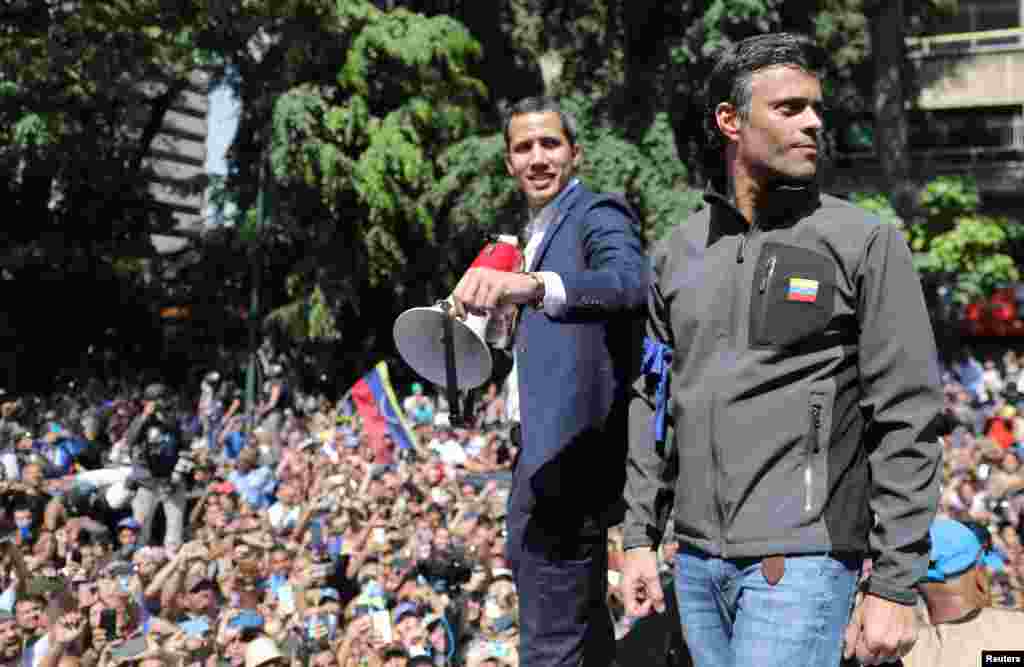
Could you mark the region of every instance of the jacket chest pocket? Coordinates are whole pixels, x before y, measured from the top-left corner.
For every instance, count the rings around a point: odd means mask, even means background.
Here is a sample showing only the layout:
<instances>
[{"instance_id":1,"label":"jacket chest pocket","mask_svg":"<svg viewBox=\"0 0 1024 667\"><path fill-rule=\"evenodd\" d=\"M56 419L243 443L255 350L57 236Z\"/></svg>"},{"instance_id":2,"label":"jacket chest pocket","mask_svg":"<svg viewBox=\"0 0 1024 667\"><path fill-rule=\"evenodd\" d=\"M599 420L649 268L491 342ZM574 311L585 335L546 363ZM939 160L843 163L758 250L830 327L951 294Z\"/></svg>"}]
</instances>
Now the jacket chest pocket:
<instances>
[{"instance_id":1,"label":"jacket chest pocket","mask_svg":"<svg viewBox=\"0 0 1024 667\"><path fill-rule=\"evenodd\" d=\"M750 346L754 348L772 348L789 346L825 329L833 316L835 267L831 259L819 253L800 247L770 242L763 245L754 273L750 306Z\"/></svg>"}]
</instances>

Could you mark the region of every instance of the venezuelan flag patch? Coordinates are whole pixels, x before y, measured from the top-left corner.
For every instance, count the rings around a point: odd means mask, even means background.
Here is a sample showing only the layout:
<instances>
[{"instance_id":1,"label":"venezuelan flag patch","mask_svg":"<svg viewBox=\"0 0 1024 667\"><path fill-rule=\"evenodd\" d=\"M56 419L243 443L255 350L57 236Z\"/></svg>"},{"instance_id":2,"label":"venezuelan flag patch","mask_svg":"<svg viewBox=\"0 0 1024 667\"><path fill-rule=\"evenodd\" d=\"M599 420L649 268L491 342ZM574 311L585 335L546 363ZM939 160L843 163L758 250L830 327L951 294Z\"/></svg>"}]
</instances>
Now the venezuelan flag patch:
<instances>
[{"instance_id":1,"label":"venezuelan flag patch","mask_svg":"<svg viewBox=\"0 0 1024 667\"><path fill-rule=\"evenodd\" d=\"M788 286L786 300L811 303L815 302L818 294L819 282L815 280L800 278L790 278Z\"/></svg>"}]
</instances>

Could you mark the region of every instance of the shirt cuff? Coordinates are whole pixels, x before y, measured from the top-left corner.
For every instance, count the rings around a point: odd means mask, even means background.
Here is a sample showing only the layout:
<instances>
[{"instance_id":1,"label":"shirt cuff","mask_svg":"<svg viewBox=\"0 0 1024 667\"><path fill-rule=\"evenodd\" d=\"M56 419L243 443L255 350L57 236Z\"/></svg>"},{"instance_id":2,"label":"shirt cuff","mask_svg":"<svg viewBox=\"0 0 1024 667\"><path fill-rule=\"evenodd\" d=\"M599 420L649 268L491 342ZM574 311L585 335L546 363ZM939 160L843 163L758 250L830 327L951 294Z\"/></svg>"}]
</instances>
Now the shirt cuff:
<instances>
[{"instance_id":1,"label":"shirt cuff","mask_svg":"<svg viewBox=\"0 0 1024 667\"><path fill-rule=\"evenodd\" d=\"M566 309L566 305L567 299L565 287L561 278L557 273L549 271L544 271L536 273L544 281L545 293L543 301L543 309L546 314L551 317L559 317Z\"/></svg>"}]
</instances>

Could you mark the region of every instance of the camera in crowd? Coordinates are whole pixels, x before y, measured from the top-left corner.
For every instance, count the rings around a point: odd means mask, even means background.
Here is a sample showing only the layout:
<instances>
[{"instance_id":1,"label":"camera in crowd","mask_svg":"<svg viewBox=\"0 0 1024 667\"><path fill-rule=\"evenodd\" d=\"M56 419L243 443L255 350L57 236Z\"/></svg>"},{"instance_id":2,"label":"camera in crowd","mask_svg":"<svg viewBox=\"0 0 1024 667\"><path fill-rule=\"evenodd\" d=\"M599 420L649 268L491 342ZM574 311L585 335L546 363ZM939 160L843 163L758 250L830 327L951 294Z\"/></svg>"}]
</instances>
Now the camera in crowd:
<instances>
[{"instance_id":1,"label":"camera in crowd","mask_svg":"<svg viewBox=\"0 0 1024 667\"><path fill-rule=\"evenodd\" d=\"M194 481L194 473L196 469L196 465L193 452L189 450L183 450L179 452L179 456L171 475L171 480L173 484L191 486Z\"/></svg>"},{"instance_id":2,"label":"camera in crowd","mask_svg":"<svg viewBox=\"0 0 1024 667\"><path fill-rule=\"evenodd\" d=\"M1013 491L997 497L989 497L985 499L985 509L997 518L997 525L1001 525L1011 523L1011 503L1016 500L1019 496L1024 495L1024 489Z\"/></svg>"},{"instance_id":3,"label":"camera in crowd","mask_svg":"<svg viewBox=\"0 0 1024 667\"><path fill-rule=\"evenodd\" d=\"M65 508L71 516L81 516L90 515L98 512L101 507L101 495L97 486L92 484L76 482L72 484L65 496Z\"/></svg>"},{"instance_id":4,"label":"camera in crowd","mask_svg":"<svg viewBox=\"0 0 1024 667\"><path fill-rule=\"evenodd\" d=\"M440 584L450 589L456 590L469 581L472 575L473 567L461 550L452 550L429 559L418 561L415 570L416 574L423 576L432 586Z\"/></svg>"}]
</instances>

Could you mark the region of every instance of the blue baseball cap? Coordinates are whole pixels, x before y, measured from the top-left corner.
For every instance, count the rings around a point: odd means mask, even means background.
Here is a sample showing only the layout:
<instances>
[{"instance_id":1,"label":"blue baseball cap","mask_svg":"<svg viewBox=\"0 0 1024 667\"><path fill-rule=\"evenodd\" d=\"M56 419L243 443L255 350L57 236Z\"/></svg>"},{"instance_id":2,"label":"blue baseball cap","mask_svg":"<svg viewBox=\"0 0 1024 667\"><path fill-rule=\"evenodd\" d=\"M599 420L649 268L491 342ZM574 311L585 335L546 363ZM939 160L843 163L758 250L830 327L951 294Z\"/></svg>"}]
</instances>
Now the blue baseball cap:
<instances>
[{"instance_id":1,"label":"blue baseball cap","mask_svg":"<svg viewBox=\"0 0 1024 667\"><path fill-rule=\"evenodd\" d=\"M398 624L402 619L409 615L421 617L422 613L418 605L413 602L402 602L396 608L394 614L394 624Z\"/></svg>"},{"instance_id":2,"label":"blue baseball cap","mask_svg":"<svg viewBox=\"0 0 1024 667\"><path fill-rule=\"evenodd\" d=\"M930 530L931 545L930 560L926 581L935 582L943 582L966 571L978 563L982 550L982 545L973 531L960 522L948 519L937 519L932 524Z\"/></svg>"},{"instance_id":3,"label":"blue baseball cap","mask_svg":"<svg viewBox=\"0 0 1024 667\"><path fill-rule=\"evenodd\" d=\"M228 623L228 627L234 629L262 629L264 625L264 620L261 614L253 610L246 609L237 614L230 619Z\"/></svg>"},{"instance_id":4,"label":"blue baseball cap","mask_svg":"<svg viewBox=\"0 0 1024 667\"><path fill-rule=\"evenodd\" d=\"M119 521L117 525L119 529L124 529L126 528L131 530L138 531L141 529L141 525L138 521L133 518L126 518Z\"/></svg>"}]
</instances>

